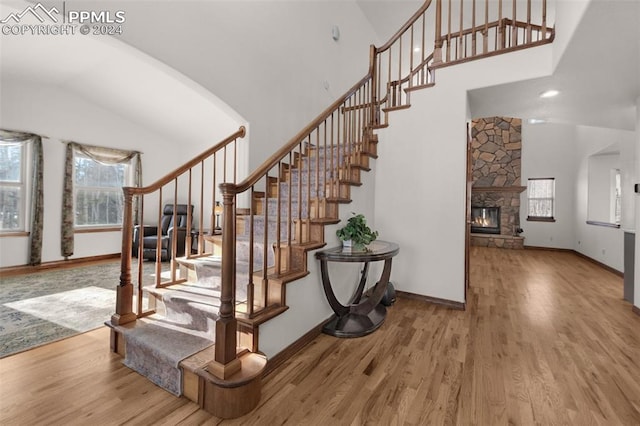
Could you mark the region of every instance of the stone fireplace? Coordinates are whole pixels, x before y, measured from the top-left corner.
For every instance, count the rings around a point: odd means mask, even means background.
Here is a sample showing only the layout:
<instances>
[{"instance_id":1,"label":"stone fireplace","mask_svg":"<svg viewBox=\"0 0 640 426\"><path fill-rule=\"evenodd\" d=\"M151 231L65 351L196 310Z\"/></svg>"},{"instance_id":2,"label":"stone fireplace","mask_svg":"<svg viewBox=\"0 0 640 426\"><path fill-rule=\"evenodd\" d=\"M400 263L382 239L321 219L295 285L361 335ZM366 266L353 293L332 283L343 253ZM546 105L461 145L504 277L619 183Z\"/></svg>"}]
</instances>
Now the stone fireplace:
<instances>
[{"instance_id":1,"label":"stone fireplace","mask_svg":"<svg viewBox=\"0 0 640 426\"><path fill-rule=\"evenodd\" d=\"M517 118L499 117L493 117L473 120L471 131L471 153L473 164L473 181L471 198L472 214L472 225L471 244L479 246L510 248L516 249L523 248L524 238L519 235L520 223L520 194L527 188L521 185L521 120ZM478 224L485 223L488 219L493 222L491 226L474 226L474 208L478 216L484 211L484 215L477 219ZM489 213L498 217L494 220L487 216Z\"/></svg>"}]
</instances>

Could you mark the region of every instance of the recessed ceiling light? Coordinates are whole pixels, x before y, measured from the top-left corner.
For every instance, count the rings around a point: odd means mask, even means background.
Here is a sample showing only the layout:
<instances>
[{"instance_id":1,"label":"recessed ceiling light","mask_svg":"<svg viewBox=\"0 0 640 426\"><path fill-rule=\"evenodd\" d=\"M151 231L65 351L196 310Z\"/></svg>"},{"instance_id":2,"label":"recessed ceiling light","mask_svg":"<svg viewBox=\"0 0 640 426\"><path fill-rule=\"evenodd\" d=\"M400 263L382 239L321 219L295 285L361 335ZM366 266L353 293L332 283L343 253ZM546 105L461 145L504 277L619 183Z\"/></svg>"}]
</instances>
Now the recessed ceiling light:
<instances>
[{"instance_id":1,"label":"recessed ceiling light","mask_svg":"<svg viewBox=\"0 0 640 426\"><path fill-rule=\"evenodd\" d=\"M541 93L539 96L542 98L549 98L557 96L560 92L557 90L552 89Z\"/></svg>"},{"instance_id":2,"label":"recessed ceiling light","mask_svg":"<svg viewBox=\"0 0 640 426\"><path fill-rule=\"evenodd\" d=\"M420 52L421 50L421 48L419 47L415 47L414 50L414 52Z\"/></svg>"},{"instance_id":3,"label":"recessed ceiling light","mask_svg":"<svg viewBox=\"0 0 640 426\"><path fill-rule=\"evenodd\" d=\"M530 118L528 121L529 124L541 124L546 122L546 120L542 119Z\"/></svg>"}]
</instances>

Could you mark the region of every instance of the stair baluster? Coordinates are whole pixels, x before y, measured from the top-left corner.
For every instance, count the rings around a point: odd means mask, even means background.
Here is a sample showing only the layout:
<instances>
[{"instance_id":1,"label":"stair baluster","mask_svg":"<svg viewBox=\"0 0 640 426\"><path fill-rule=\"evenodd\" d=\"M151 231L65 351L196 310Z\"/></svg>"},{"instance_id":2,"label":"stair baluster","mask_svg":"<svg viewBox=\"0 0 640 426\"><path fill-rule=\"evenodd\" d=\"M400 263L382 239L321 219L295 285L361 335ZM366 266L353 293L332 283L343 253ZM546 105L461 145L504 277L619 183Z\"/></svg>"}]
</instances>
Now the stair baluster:
<instances>
[{"instance_id":1,"label":"stair baluster","mask_svg":"<svg viewBox=\"0 0 640 426\"><path fill-rule=\"evenodd\" d=\"M143 224L145 197L155 193L159 211L163 208L165 187L173 183L173 217L175 223L178 197L186 191L187 205L192 205L192 181L196 166L200 175L200 192L197 198L198 226L197 237L191 230L192 212L187 213L186 259L205 256L205 237L213 238L215 244L221 244L220 308L215 321L215 357L199 375L206 382L199 398L204 408L224 417L228 412L218 413L208 392L230 398L226 385L246 373L243 384L252 394L249 402L232 415L250 409L259 399L259 376L264 368L264 360L256 360L252 367L245 367L246 354L255 355L258 351L258 325L287 310L284 285L307 274L307 251L324 246L324 225L339 222L338 204L350 201L350 185L360 185L361 170L369 170L369 158L375 158L377 138L374 131L388 125L388 112L410 107L410 92L434 85L435 69L495 54L551 42L555 32L546 25L546 0L542 2L542 25L534 25L531 0L527 2L526 21L517 21L516 0L512 1L510 10L499 0L497 9L491 10L489 0L484 1L484 21L476 26L476 0L468 12L463 0L458 4L459 28L453 28L453 0L436 0L436 6L433 39L428 39L431 29L426 27L427 11L433 0L427 0L411 18L389 41L379 48L371 45L369 69L365 76L241 182L237 182L237 139L245 136L244 128L149 187L125 189L121 274L113 325L124 324L154 312L151 302L148 310L143 310L143 233L139 232L138 247L137 305L133 308L134 287L131 277L131 265L134 196L141 207L134 224ZM175 258L179 248L175 240L170 248L170 280L163 281L161 241L159 236L155 256L155 286L160 287L180 282L185 278L178 275ZM205 235L206 201L203 194L208 182L205 178L205 159L212 157L210 235ZM214 235L216 188L218 180L223 203L222 237ZM238 273L238 250L240 246L247 249L247 277ZM227 148L233 142L232 177L227 174ZM246 287L247 301L236 301L238 290ZM216 154L223 156L222 179L218 179L218 158ZM191 254L193 237L198 238L196 254ZM443 33L442 20L446 12L447 30ZM433 52L426 52L426 46L434 43ZM478 32L482 39L482 48L478 49ZM187 183L178 180L186 175ZM240 194L248 194L247 202Z\"/></svg>"}]
</instances>

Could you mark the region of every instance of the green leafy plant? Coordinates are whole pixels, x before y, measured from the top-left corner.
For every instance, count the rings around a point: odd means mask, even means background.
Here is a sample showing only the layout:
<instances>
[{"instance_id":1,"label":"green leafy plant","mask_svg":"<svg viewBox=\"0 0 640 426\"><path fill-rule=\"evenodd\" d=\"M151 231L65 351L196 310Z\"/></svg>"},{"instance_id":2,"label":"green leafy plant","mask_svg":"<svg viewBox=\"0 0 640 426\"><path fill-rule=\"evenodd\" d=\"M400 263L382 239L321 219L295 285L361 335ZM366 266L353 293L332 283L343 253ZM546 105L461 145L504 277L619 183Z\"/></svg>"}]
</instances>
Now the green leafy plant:
<instances>
[{"instance_id":1,"label":"green leafy plant","mask_svg":"<svg viewBox=\"0 0 640 426\"><path fill-rule=\"evenodd\" d=\"M376 239L378 235L378 231L372 231L366 223L366 220L363 214L352 213L353 216L348 219L347 223L344 227L337 230L336 234L341 241L346 241L351 240L355 248L363 248Z\"/></svg>"}]
</instances>

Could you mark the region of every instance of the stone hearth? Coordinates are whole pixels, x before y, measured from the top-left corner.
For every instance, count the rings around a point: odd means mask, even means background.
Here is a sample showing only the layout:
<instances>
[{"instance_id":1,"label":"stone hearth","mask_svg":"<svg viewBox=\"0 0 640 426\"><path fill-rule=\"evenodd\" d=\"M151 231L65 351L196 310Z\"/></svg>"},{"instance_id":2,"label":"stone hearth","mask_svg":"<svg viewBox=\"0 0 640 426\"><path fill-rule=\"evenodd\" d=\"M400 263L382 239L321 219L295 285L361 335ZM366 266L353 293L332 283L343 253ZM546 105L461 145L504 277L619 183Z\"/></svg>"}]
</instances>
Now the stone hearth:
<instances>
[{"instance_id":1,"label":"stone hearth","mask_svg":"<svg viewBox=\"0 0 640 426\"><path fill-rule=\"evenodd\" d=\"M523 249L524 243L524 237L516 236L499 235L481 234L471 234L471 246L492 247L510 249Z\"/></svg>"}]
</instances>

